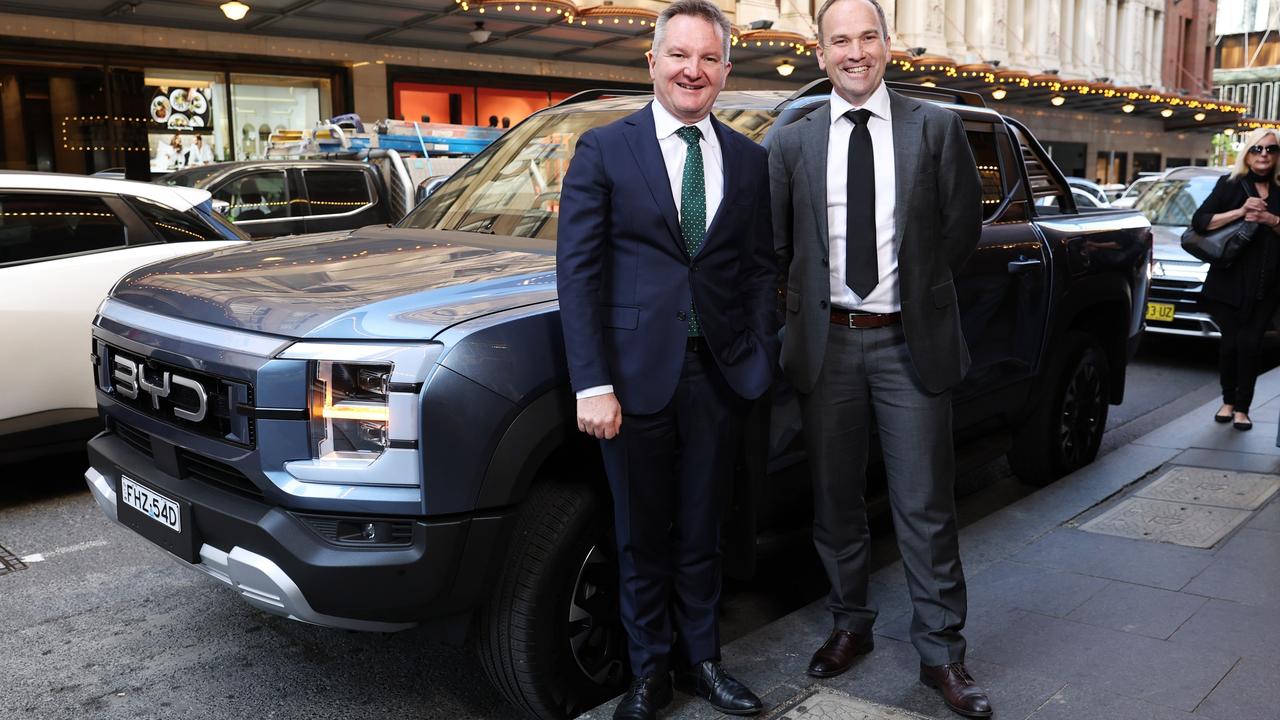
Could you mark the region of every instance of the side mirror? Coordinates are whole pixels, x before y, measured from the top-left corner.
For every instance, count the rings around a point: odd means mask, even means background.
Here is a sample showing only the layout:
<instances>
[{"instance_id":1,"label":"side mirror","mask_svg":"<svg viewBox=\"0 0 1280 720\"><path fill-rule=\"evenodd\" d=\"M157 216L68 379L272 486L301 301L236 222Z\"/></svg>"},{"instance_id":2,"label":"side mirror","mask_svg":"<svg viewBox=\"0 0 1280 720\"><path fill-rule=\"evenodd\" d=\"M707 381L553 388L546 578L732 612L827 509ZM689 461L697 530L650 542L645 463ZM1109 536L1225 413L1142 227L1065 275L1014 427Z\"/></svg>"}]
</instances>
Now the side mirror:
<instances>
[{"instance_id":1,"label":"side mirror","mask_svg":"<svg viewBox=\"0 0 1280 720\"><path fill-rule=\"evenodd\" d=\"M230 203L228 201L217 199L212 199L211 202L213 211L222 215L228 215L230 211L231 207Z\"/></svg>"}]
</instances>

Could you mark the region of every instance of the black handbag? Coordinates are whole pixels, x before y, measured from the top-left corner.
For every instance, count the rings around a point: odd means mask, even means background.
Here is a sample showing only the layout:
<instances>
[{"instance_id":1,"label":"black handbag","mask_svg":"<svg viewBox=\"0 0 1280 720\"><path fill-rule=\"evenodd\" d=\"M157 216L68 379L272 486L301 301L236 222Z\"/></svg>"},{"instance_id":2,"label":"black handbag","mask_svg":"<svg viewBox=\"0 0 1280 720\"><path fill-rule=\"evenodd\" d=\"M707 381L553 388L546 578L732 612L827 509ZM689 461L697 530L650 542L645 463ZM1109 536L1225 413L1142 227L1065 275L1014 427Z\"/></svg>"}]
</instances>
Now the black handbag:
<instances>
[{"instance_id":1,"label":"black handbag","mask_svg":"<svg viewBox=\"0 0 1280 720\"><path fill-rule=\"evenodd\" d=\"M1257 223L1245 221L1242 219L1203 234L1190 227L1185 230L1181 237L1182 248L1196 258L1222 268L1228 267L1242 252L1252 239L1257 229ZM1257 196L1243 178L1241 182L1247 195L1251 197Z\"/></svg>"}]
</instances>

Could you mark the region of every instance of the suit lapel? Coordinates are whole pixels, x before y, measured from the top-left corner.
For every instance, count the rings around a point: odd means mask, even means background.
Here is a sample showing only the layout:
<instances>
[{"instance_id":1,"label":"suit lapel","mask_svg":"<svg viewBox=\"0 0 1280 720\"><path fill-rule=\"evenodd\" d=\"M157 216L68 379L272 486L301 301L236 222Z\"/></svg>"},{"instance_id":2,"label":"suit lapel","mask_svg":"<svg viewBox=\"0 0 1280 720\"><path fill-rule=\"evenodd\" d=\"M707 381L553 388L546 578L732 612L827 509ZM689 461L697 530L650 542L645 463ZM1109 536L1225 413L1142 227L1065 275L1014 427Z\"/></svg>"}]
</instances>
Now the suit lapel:
<instances>
[{"instance_id":1,"label":"suit lapel","mask_svg":"<svg viewBox=\"0 0 1280 720\"><path fill-rule=\"evenodd\" d=\"M820 242L826 248L829 243L829 235L827 211L827 157L830 127L830 103L823 103L820 107L807 114L801 122L805 123L799 132L804 168L806 173L810 195L810 203L813 209Z\"/></svg>"},{"instance_id":2,"label":"suit lapel","mask_svg":"<svg viewBox=\"0 0 1280 720\"><path fill-rule=\"evenodd\" d=\"M701 253L712 240L721 220L728 212L726 206L744 190L744 174L741 168L742 153L736 152L733 143L738 139L735 134L712 116L711 123L719 144L722 163L722 197L715 215L708 226L704 242L697 255Z\"/></svg>"},{"instance_id":3,"label":"suit lapel","mask_svg":"<svg viewBox=\"0 0 1280 720\"><path fill-rule=\"evenodd\" d=\"M922 140L922 120L918 111L920 102L889 90L892 121L895 169L895 240L900 253L905 230L910 218L912 184L918 173L917 168Z\"/></svg>"},{"instance_id":4,"label":"suit lapel","mask_svg":"<svg viewBox=\"0 0 1280 720\"><path fill-rule=\"evenodd\" d=\"M624 119L628 126L625 136L650 193L662 216L673 239L684 253L684 248L679 229L678 216L665 164L656 136L656 130L651 107L647 105L642 109Z\"/></svg>"}]
</instances>

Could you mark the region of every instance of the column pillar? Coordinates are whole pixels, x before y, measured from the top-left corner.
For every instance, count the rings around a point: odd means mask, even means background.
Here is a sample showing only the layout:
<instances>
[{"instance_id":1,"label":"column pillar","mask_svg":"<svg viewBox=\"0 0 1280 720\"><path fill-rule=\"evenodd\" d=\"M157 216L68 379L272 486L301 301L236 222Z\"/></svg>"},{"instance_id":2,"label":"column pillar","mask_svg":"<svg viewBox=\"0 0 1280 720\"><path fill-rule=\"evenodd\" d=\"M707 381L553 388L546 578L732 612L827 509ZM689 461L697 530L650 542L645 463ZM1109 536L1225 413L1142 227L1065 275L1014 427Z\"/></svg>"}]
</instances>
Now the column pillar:
<instances>
[{"instance_id":1,"label":"column pillar","mask_svg":"<svg viewBox=\"0 0 1280 720\"><path fill-rule=\"evenodd\" d=\"M1024 10L1025 0L1008 0L1008 14L1006 18L1006 41L1009 52L1011 64L1029 70L1026 47L1023 36Z\"/></svg>"},{"instance_id":2,"label":"column pillar","mask_svg":"<svg viewBox=\"0 0 1280 720\"><path fill-rule=\"evenodd\" d=\"M1075 46L1075 20L1076 0L1063 0L1060 8L1059 41L1058 55L1061 69L1064 75L1080 75L1078 51Z\"/></svg>"},{"instance_id":3,"label":"column pillar","mask_svg":"<svg viewBox=\"0 0 1280 720\"><path fill-rule=\"evenodd\" d=\"M946 0L943 34L945 38L947 54L954 58L961 63L969 61L971 39L966 37L966 0Z\"/></svg>"}]
</instances>

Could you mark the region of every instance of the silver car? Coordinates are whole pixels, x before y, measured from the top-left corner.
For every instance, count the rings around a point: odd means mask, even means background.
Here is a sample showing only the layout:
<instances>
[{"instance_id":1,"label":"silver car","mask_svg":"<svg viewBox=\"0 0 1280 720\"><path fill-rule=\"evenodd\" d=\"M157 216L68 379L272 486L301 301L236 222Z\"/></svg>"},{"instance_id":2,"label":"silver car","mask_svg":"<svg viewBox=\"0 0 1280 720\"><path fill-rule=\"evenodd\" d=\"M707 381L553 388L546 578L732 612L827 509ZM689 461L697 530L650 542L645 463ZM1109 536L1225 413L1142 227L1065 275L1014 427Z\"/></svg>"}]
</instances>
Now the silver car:
<instances>
[{"instance_id":1,"label":"silver car","mask_svg":"<svg viewBox=\"0 0 1280 720\"><path fill-rule=\"evenodd\" d=\"M1181 246L1181 236L1190 224L1192 216L1209 195L1220 178L1229 171L1224 168L1184 167L1170 170L1141 194L1134 206L1150 220L1154 237L1154 265L1146 313L1147 332L1200 337L1220 337L1219 329L1210 317L1195 306L1205 280L1210 265L1186 253Z\"/></svg>"}]
</instances>

